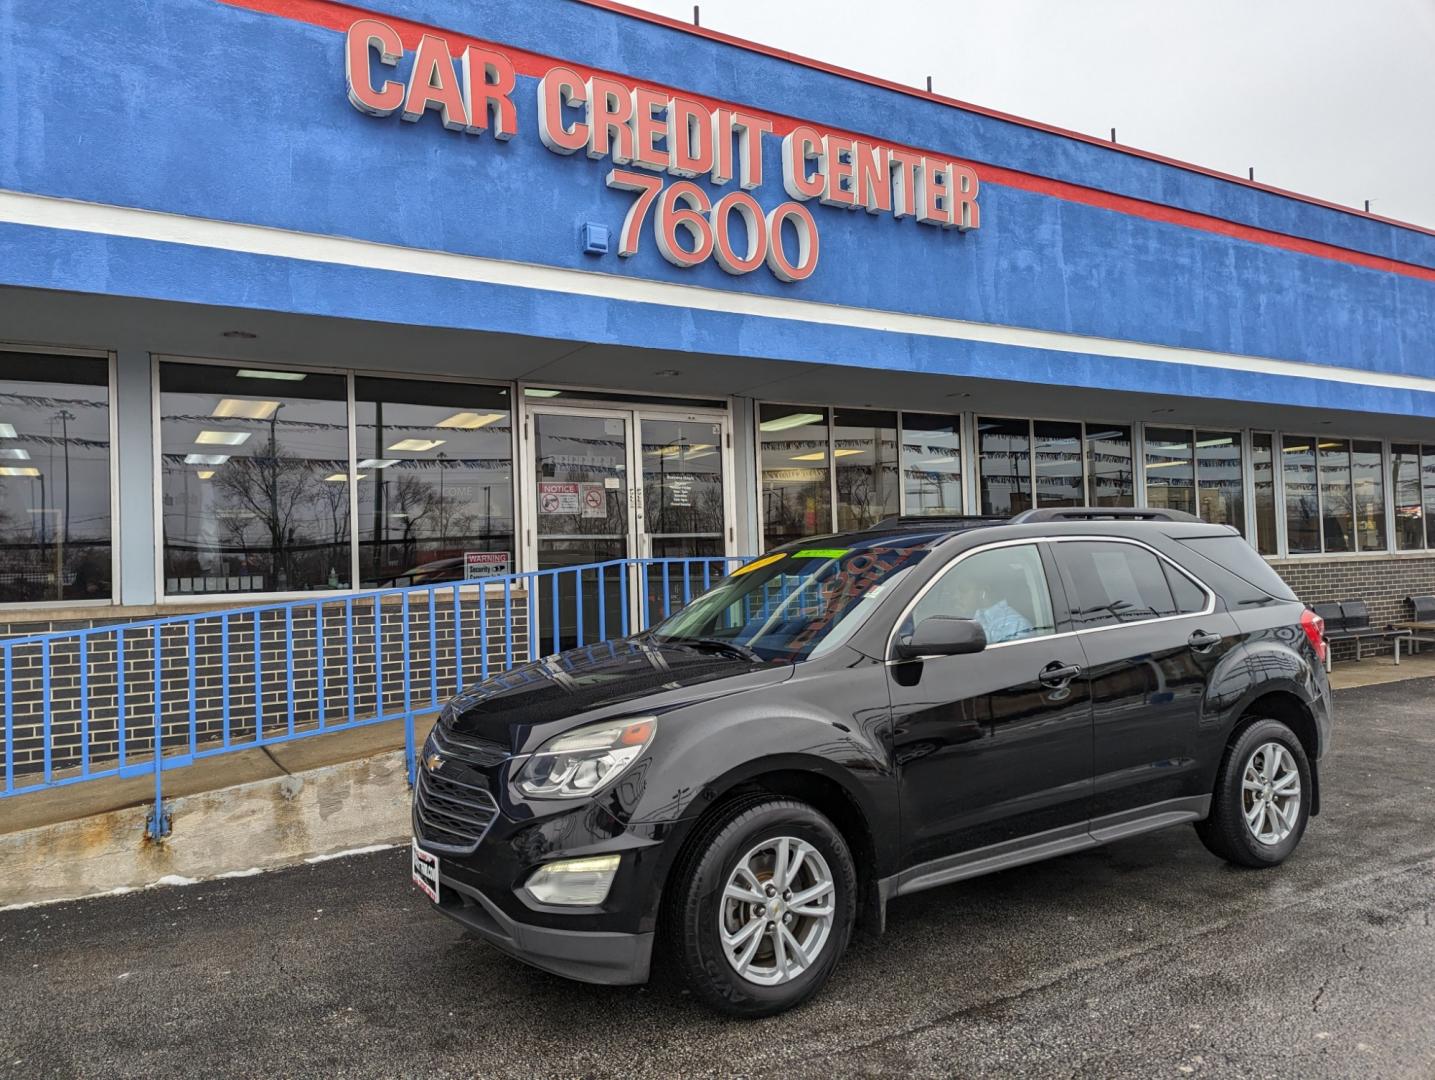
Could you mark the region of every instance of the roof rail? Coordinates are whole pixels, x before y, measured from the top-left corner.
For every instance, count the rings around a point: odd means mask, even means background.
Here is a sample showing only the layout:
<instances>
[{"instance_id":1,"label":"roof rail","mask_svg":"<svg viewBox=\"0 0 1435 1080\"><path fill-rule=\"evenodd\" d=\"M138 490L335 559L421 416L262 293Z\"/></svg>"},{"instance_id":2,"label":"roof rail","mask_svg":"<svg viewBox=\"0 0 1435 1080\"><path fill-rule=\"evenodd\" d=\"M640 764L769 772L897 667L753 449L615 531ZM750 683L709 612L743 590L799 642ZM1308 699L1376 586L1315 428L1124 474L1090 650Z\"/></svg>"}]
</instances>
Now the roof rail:
<instances>
[{"instance_id":1,"label":"roof rail","mask_svg":"<svg viewBox=\"0 0 1435 1080\"><path fill-rule=\"evenodd\" d=\"M1026 510L1009 519L1011 524L1028 524L1044 522L1108 520L1182 522L1199 522L1199 518L1192 514L1179 510L1147 508L1091 507L1054 507Z\"/></svg>"},{"instance_id":2,"label":"roof rail","mask_svg":"<svg viewBox=\"0 0 1435 1080\"><path fill-rule=\"evenodd\" d=\"M953 514L949 515L893 515L867 527L867 531L913 526L929 526L936 529L947 527L965 527L1005 523L1011 520L1005 516L995 515L970 515Z\"/></svg>"}]
</instances>

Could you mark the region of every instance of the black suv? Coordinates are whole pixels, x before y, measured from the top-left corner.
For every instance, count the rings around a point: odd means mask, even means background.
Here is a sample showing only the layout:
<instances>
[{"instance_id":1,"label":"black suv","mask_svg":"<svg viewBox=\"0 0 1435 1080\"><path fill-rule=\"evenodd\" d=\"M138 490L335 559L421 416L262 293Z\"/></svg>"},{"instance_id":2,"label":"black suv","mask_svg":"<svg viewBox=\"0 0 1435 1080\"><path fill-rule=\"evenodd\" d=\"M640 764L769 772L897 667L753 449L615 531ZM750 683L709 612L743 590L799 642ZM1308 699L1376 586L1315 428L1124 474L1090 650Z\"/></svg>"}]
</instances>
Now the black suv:
<instances>
[{"instance_id":1,"label":"black suv","mask_svg":"<svg viewBox=\"0 0 1435 1080\"><path fill-rule=\"evenodd\" d=\"M448 703L423 751L413 805L413 877L443 912L522 961L575 979L616 984L646 981L655 949L709 1003L732 1014L767 1015L806 1000L832 975L857 920L878 933L893 897L1189 821L1212 852L1242 867L1273 867L1291 854L1320 803L1317 764L1329 741L1331 717L1322 625L1236 532L1176 512L1098 509L1032 510L1010 519L897 519L870 530L803 541L750 562L656 628L630 638L556 654L467 690Z\"/></svg>"}]
</instances>

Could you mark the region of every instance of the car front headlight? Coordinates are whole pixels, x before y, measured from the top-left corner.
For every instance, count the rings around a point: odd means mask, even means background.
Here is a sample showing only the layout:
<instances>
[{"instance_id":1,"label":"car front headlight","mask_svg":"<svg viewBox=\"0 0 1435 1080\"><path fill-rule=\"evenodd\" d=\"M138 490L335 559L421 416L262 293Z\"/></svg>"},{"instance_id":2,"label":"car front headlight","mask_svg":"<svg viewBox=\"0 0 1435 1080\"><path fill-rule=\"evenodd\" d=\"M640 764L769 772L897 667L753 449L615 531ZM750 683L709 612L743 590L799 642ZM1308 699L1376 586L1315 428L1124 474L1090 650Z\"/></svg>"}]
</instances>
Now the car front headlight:
<instances>
[{"instance_id":1,"label":"car front headlight","mask_svg":"<svg viewBox=\"0 0 1435 1080\"><path fill-rule=\"evenodd\" d=\"M518 775L517 786L526 795L542 798L573 798L589 795L617 777L637 759L650 743L656 728L656 716L604 722L583 727L550 740L531 756Z\"/></svg>"}]
</instances>

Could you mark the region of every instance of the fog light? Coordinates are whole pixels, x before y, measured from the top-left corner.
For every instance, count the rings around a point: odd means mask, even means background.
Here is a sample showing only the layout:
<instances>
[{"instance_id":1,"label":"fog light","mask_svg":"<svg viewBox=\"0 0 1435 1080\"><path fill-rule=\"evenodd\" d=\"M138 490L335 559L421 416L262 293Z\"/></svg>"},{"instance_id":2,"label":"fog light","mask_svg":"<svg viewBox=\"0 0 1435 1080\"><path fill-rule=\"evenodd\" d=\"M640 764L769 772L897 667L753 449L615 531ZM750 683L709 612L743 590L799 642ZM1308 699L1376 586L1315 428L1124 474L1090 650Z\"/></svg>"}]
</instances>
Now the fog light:
<instances>
[{"instance_id":1,"label":"fog light","mask_svg":"<svg viewBox=\"0 0 1435 1080\"><path fill-rule=\"evenodd\" d=\"M609 855L558 861L541 867L532 874L525 887L532 897L541 903L557 905L599 905L605 900L620 862L620 855Z\"/></svg>"}]
</instances>

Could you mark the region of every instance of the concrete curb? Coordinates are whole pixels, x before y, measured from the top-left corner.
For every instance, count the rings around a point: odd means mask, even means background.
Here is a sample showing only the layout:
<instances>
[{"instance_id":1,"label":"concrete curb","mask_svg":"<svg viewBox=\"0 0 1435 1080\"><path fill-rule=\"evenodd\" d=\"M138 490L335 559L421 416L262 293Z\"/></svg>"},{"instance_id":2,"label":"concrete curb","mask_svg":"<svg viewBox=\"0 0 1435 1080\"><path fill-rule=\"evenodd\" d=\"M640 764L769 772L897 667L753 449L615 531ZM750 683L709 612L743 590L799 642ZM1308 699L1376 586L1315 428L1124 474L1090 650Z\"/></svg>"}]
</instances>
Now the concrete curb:
<instances>
[{"instance_id":1,"label":"concrete curb","mask_svg":"<svg viewBox=\"0 0 1435 1080\"><path fill-rule=\"evenodd\" d=\"M272 869L358 848L406 841L410 833L408 788L403 751L391 751L365 758L177 798L166 804L172 813L172 835L159 843L144 838L145 805L0 835L0 907L74 899L161 884L216 877L230 872Z\"/></svg>"}]
</instances>

